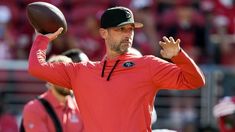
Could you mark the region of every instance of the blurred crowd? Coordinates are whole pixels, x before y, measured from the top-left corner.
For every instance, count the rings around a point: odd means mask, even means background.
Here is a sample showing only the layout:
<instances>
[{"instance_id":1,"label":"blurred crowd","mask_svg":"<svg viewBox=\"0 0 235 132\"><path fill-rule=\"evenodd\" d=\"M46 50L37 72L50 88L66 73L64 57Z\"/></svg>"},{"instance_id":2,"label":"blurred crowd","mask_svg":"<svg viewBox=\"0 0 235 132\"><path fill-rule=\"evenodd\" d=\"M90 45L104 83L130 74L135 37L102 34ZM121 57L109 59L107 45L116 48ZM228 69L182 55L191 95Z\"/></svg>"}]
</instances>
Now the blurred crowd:
<instances>
[{"instance_id":1,"label":"blurred crowd","mask_svg":"<svg viewBox=\"0 0 235 132\"><path fill-rule=\"evenodd\" d=\"M174 1L170 0L101 0L97 1L93 0L41 0L43 1L51 3L59 8L65 15L68 25L68 32L54 41L49 50L47 55L58 54L72 48L78 48L85 52L91 60L98 60L102 58L104 54L104 41L100 38L98 30L100 14L108 7L117 6L119 5L128 7L132 9L135 15L137 21L144 23L144 28L135 31L134 47L139 50L143 54L153 54L159 57L159 51L158 40L164 36L171 36L181 39L181 45L186 52L199 64L215 64L229 66L235 65L235 61L231 58L235 58L235 52L231 52L235 49L235 35L235 4L234 0L178 0ZM5 0L0 0L0 60L27 60L33 38L34 30L27 19L26 10L26 5L37 0L17 0L13 1Z\"/></svg>"}]
</instances>

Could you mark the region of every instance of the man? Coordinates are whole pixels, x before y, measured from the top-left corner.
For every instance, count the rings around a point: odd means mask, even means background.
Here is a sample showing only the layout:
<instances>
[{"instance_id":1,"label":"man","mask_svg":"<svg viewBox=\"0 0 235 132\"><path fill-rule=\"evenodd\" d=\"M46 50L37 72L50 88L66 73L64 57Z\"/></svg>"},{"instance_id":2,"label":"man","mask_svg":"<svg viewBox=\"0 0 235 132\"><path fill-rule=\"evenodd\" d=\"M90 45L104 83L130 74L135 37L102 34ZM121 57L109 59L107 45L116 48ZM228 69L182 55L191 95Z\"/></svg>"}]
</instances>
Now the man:
<instances>
[{"instance_id":1,"label":"man","mask_svg":"<svg viewBox=\"0 0 235 132\"><path fill-rule=\"evenodd\" d=\"M235 96L225 96L227 97L223 97L218 104L215 105L213 109L213 113L218 122L218 125L221 132L235 132Z\"/></svg>"},{"instance_id":2,"label":"man","mask_svg":"<svg viewBox=\"0 0 235 132\"><path fill-rule=\"evenodd\" d=\"M60 28L54 33L44 35L38 34L30 52L29 63L29 73L41 79L46 80L55 84L72 89L81 112L86 132L134 132L147 131L151 132L151 115L154 99L157 92L162 89L193 89L201 87L205 84L205 78L197 65L187 55L179 46L180 40L175 41L172 37L163 37L164 42L159 42L162 49L160 53L164 57L171 60L173 63L168 62L156 57L149 55L142 57L128 52L132 44L135 28L141 28L143 24L135 22L132 12L128 8L122 7L115 7L107 9L102 15L100 27L99 31L102 38L104 39L106 47L106 54L103 60L95 62L90 61L79 63L47 63L45 56L46 50L48 43L56 38L60 33L64 29Z\"/></svg>"},{"instance_id":3,"label":"man","mask_svg":"<svg viewBox=\"0 0 235 132\"><path fill-rule=\"evenodd\" d=\"M35 99L26 104L23 111L23 126L25 131L28 132L59 132L57 131L64 132L82 132L83 130L83 124L81 119L80 114L75 102L74 101L71 97L71 90L48 82L45 86L49 89L46 92L41 95L40 95L38 99ZM57 56L53 56L47 61L50 63L56 63L60 62L65 64L72 61L71 59L65 56L59 55ZM42 101L41 103L39 99L40 99L43 99L47 101L51 107L54 112L50 112L50 114L47 112L48 108L46 105L47 109L44 107ZM55 117L51 117L51 113L55 113ZM59 123L55 125L55 121L56 119ZM22 132L22 127L21 130Z\"/></svg>"}]
</instances>

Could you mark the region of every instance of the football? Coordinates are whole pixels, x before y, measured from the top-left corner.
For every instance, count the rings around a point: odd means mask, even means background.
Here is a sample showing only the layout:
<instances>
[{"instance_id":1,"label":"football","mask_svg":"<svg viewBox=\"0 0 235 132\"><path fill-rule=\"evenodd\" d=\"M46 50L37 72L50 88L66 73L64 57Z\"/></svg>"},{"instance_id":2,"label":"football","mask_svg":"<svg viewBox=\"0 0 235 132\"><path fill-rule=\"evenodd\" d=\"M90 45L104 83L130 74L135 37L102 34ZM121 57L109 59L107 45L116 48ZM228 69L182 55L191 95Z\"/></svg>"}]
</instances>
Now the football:
<instances>
[{"instance_id":1,"label":"football","mask_svg":"<svg viewBox=\"0 0 235 132\"><path fill-rule=\"evenodd\" d=\"M33 27L33 28L37 30L37 32L44 34L51 33L52 33L58 30L58 28L63 27L63 31L62 34L66 32L67 30L67 23L65 18L62 12L55 6L49 3L43 2L34 2L29 4L28 4L26 8L27 17L30 23Z\"/></svg>"}]
</instances>

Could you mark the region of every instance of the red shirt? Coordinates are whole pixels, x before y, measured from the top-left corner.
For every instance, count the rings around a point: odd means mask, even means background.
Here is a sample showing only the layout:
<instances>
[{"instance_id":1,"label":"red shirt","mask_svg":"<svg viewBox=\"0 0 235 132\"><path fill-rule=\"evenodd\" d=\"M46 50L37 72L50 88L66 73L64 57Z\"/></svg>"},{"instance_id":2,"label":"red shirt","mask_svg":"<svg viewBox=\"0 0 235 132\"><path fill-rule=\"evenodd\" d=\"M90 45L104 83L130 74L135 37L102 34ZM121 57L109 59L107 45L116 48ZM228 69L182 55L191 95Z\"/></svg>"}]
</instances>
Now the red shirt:
<instances>
[{"instance_id":1,"label":"red shirt","mask_svg":"<svg viewBox=\"0 0 235 132\"><path fill-rule=\"evenodd\" d=\"M104 60L96 62L91 62L91 61L79 63L47 63L45 56L47 46L49 39L40 35L35 40L30 53L29 62L29 72L33 75L39 78L64 87L72 88L84 122L85 132L142 132L151 131L151 113L155 96L158 91L162 89L194 89L203 86L205 82L203 74L196 65L186 54L183 50L171 60L176 64L171 63L150 55L142 57L129 53L122 55L115 59L111 60L107 59L104 67ZM117 63L117 65L114 69L109 81L106 80L115 63ZM101 77L102 70L104 70L104 77ZM120 60L118 64L116 60Z\"/></svg>"},{"instance_id":2,"label":"red shirt","mask_svg":"<svg viewBox=\"0 0 235 132\"><path fill-rule=\"evenodd\" d=\"M221 132L235 132L235 126L231 126L226 124L225 121L225 117L220 117L218 120L220 131ZM233 125L234 125L234 124L233 123Z\"/></svg>"},{"instance_id":3,"label":"red shirt","mask_svg":"<svg viewBox=\"0 0 235 132\"><path fill-rule=\"evenodd\" d=\"M61 126L63 130L63 132L82 132L83 130L83 123L82 123L80 115L75 103L74 102L73 100L69 95L65 105L61 104L55 97L49 89L48 91L41 95L40 97L44 98L45 99L50 103L58 118L61 124ZM23 111L23 115L24 127L26 131L27 132L55 132L55 127L53 122L42 104L36 99L35 99L26 104Z\"/></svg>"},{"instance_id":4,"label":"red shirt","mask_svg":"<svg viewBox=\"0 0 235 132\"><path fill-rule=\"evenodd\" d=\"M18 132L18 128L16 119L13 115L9 114L2 114L4 115L0 115L0 132Z\"/></svg>"}]
</instances>

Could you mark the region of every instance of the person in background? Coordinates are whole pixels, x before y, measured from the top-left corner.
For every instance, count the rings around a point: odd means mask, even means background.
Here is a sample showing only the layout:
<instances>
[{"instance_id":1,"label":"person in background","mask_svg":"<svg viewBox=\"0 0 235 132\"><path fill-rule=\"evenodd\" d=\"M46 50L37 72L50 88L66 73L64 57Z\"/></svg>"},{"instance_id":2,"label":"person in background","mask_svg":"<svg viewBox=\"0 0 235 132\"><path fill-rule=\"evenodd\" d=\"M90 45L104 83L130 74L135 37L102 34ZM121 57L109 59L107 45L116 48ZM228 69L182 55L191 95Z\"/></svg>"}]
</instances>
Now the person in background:
<instances>
[{"instance_id":1,"label":"person in background","mask_svg":"<svg viewBox=\"0 0 235 132\"><path fill-rule=\"evenodd\" d=\"M219 103L214 106L213 111L214 117L217 119L219 128L221 132L235 132L235 96L225 96L227 97L223 97L219 102Z\"/></svg>"},{"instance_id":2,"label":"person in background","mask_svg":"<svg viewBox=\"0 0 235 132\"><path fill-rule=\"evenodd\" d=\"M235 14L234 16L235 8L235 4L234 0L212 0L208 2L212 5L212 9L210 11L212 15L212 21L211 25L212 25L210 32L211 35L210 35L212 43L217 46L217 50L219 50L215 53L216 63L226 66L235 66L235 61L232 59L230 59L235 57L234 49L235 51L235 41L234 37L235 31Z\"/></svg>"},{"instance_id":3,"label":"person in background","mask_svg":"<svg viewBox=\"0 0 235 132\"><path fill-rule=\"evenodd\" d=\"M9 60L16 59L15 48L16 47L14 35L10 25L12 15L10 9L9 10L8 6L2 5L0 3L0 60Z\"/></svg>"},{"instance_id":4,"label":"person in background","mask_svg":"<svg viewBox=\"0 0 235 132\"><path fill-rule=\"evenodd\" d=\"M65 56L66 56L72 59L73 62L75 62L88 61L89 59L87 55L79 49L75 48L76 49L71 49L66 51L61 54Z\"/></svg>"},{"instance_id":5,"label":"person in background","mask_svg":"<svg viewBox=\"0 0 235 132\"><path fill-rule=\"evenodd\" d=\"M159 36L163 36L165 35L174 37L179 38L181 38L181 46L189 55L195 62L199 64L203 64L208 62L207 48L206 41L206 34L205 19L202 13L195 7L194 6L194 2L191 0L176 0L174 6L176 7L167 11L163 14L162 15L158 22L159 26L159 32L160 30Z\"/></svg>"},{"instance_id":6,"label":"person in background","mask_svg":"<svg viewBox=\"0 0 235 132\"><path fill-rule=\"evenodd\" d=\"M152 55L140 56L130 53L129 50L132 46L134 35L134 29L143 27L142 23L135 22L133 14L131 10L125 7L113 7L105 10L101 17L99 32L105 43L106 49L106 54L101 61L89 61L77 63L54 63L46 62L46 52L49 42L55 39L64 29L60 28L55 32L44 35L37 33L36 38L33 44L30 52L28 72L35 77L42 79L57 85L72 89L80 110L84 124L85 131L90 132L132 132L147 131L151 132L151 115L153 108L153 103L157 92L163 89L191 90L201 87L205 85L205 78L201 70L195 63L184 51L180 46L180 39L175 40L171 37L163 37L163 41L159 42L161 49L160 53L163 58L171 59L171 63Z\"/></svg>"},{"instance_id":7,"label":"person in background","mask_svg":"<svg viewBox=\"0 0 235 132\"><path fill-rule=\"evenodd\" d=\"M18 127L16 117L10 113L7 113L4 106L4 94L0 92L0 132L18 132Z\"/></svg>"},{"instance_id":8,"label":"person in background","mask_svg":"<svg viewBox=\"0 0 235 132\"><path fill-rule=\"evenodd\" d=\"M23 125L24 131L29 132L56 132L60 131L69 132L83 132L83 123L81 119L80 113L78 108L71 96L71 90L68 89L54 84L47 81L46 86L48 89L46 92L41 95L36 99L32 100L25 105L23 111ZM56 55L49 58L48 62L53 63L63 63L65 64L71 62L73 61L69 58L65 56L61 55ZM43 103L40 99L46 100L49 104L52 109L53 112L48 113L46 107L42 105ZM51 118L51 113L54 113L59 124L55 125L55 118Z\"/></svg>"},{"instance_id":9,"label":"person in background","mask_svg":"<svg viewBox=\"0 0 235 132\"><path fill-rule=\"evenodd\" d=\"M90 60L95 61L101 60L105 53L105 45L103 44L103 40L104 39L100 38L99 31L99 21L100 15L99 11L98 13L90 15L88 15L84 21L85 33L79 35L79 39L77 44L76 47L80 49L88 56Z\"/></svg>"},{"instance_id":10,"label":"person in background","mask_svg":"<svg viewBox=\"0 0 235 132\"><path fill-rule=\"evenodd\" d=\"M159 35L158 35L156 27L157 27L157 19L155 11L155 1L151 0L141 0L135 1L137 0L131 0L130 7L135 15L137 20L142 23L144 24L144 28L140 29L139 29L135 32L135 36L136 36L133 41L133 46L139 50L140 50L143 55L150 54L157 55L155 56L160 56L159 50L160 52L160 46L158 45L156 45L156 43L159 39Z\"/></svg>"}]
</instances>

